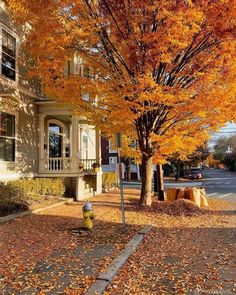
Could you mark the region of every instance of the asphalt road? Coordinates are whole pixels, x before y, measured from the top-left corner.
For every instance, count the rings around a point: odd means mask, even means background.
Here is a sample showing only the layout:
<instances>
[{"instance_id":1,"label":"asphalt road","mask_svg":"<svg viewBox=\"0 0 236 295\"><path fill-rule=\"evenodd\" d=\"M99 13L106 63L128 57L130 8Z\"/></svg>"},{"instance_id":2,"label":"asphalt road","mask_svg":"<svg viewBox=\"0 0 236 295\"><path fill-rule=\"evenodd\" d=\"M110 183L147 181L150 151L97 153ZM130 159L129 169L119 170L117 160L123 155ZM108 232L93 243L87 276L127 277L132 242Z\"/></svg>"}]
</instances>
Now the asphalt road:
<instances>
[{"instance_id":1,"label":"asphalt road","mask_svg":"<svg viewBox=\"0 0 236 295\"><path fill-rule=\"evenodd\" d=\"M189 181L189 180L177 182L174 182L167 179L166 178L164 182L165 188L172 187L178 187L182 186L186 187L199 186L205 187L207 194L208 198L216 198L233 201L236 201L236 172L232 172L216 169L210 169L202 171L203 179L199 180L195 180ZM124 188L136 188L140 190L141 186L140 182L124 182Z\"/></svg>"},{"instance_id":2,"label":"asphalt road","mask_svg":"<svg viewBox=\"0 0 236 295\"><path fill-rule=\"evenodd\" d=\"M211 197L218 198L226 200L232 200L236 201L236 172L233 172L221 170L218 169L214 170L208 169L210 170L203 170L203 180L202 184L206 189L206 190L208 197Z\"/></svg>"}]
</instances>

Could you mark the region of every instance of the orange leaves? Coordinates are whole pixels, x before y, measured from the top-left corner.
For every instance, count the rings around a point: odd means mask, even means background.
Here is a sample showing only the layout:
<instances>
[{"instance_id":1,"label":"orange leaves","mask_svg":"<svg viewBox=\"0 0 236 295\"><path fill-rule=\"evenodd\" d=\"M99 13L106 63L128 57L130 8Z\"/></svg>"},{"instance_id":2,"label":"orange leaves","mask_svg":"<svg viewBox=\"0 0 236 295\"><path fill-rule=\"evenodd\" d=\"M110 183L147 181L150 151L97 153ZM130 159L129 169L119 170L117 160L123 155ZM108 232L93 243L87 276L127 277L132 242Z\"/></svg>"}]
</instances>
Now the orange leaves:
<instances>
[{"instance_id":1,"label":"orange leaves","mask_svg":"<svg viewBox=\"0 0 236 295\"><path fill-rule=\"evenodd\" d=\"M26 46L37 62L37 74L41 77L46 94L55 99L74 104L77 113L83 112L94 124L108 133L123 132L127 134L136 130L142 149L151 150L155 157L163 160L173 151L178 150L184 155L206 139L207 135L203 129L210 131L230 119L235 119L235 60L236 56L235 43L235 21L236 5L230 1L212 1L208 0L192 1L169 1L159 0L150 2L137 0L127 1L108 0L91 2L78 0L73 2L66 0L55 1L19 0L12 0L8 2L16 20L28 22L31 28L26 36ZM75 63L74 55L81 58L83 66L91 69L92 75L83 75L73 70L79 65ZM91 100L82 100L84 94L90 93ZM64 69L70 59L69 67Z\"/></svg>"}]
</instances>

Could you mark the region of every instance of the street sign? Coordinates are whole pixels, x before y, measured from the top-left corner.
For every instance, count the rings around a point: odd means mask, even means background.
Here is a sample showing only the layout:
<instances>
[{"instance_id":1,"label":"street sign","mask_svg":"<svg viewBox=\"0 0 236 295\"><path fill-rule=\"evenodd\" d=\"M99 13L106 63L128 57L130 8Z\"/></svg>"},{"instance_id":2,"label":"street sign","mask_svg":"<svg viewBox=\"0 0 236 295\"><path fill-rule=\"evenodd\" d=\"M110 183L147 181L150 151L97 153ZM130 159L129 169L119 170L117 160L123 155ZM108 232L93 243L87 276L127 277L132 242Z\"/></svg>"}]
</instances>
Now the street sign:
<instances>
[{"instance_id":1,"label":"street sign","mask_svg":"<svg viewBox=\"0 0 236 295\"><path fill-rule=\"evenodd\" d=\"M122 138L121 133L116 133L115 136L115 144L116 148L121 148L122 146Z\"/></svg>"},{"instance_id":2,"label":"street sign","mask_svg":"<svg viewBox=\"0 0 236 295\"><path fill-rule=\"evenodd\" d=\"M117 165L116 169L119 180L120 178L124 179L125 177L125 164L123 163L117 163ZM120 164L121 166L121 178L120 175Z\"/></svg>"}]
</instances>

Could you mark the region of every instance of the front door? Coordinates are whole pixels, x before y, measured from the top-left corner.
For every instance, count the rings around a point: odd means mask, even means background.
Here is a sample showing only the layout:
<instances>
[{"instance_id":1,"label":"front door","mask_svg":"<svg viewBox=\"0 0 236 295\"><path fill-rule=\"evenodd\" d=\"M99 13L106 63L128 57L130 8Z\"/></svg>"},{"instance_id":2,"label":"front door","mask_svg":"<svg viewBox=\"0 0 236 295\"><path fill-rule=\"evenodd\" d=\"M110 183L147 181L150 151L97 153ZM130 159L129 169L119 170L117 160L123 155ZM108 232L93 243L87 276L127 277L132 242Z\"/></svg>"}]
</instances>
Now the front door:
<instances>
[{"instance_id":1,"label":"front door","mask_svg":"<svg viewBox=\"0 0 236 295\"><path fill-rule=\"evenodd\" d=\"M49 136L48 140L49 148L49 158L61 158L63 155L63 132L62 127L53 123L49 123L48 132Z\"/></svg>"}]
</instances>

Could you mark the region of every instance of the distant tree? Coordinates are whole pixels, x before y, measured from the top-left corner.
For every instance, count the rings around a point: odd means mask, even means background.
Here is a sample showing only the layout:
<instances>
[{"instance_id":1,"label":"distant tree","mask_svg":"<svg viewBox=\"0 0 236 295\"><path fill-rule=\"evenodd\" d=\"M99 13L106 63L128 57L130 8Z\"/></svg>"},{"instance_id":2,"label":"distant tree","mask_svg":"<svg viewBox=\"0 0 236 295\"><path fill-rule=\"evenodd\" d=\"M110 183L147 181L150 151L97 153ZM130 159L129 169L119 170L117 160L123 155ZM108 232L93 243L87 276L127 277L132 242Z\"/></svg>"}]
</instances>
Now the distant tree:
<instances>
[{"instance_id":1,"label":"distant tree","mask_svg":"<svg viewBox=\"0 0 236 295\"><path fill-rule=\"evenodd\" d=\"M207 144L206 144L197 148L194 153L190 154L187 158L187 160L186 162L191 166L198 166L198 165L203 163L207 158L210 154L209 148Z\"/></svg>"},{"instance_id":2,"label":"distant tree","mask_svg":"<svg viewBox=\"0 0 236 295\"><path fill-rule=\"evenodd\" d=\"M214 159L213 154L214 153L209 153L211 154L207 157L206 162L208 166L213 168L217 168L221 162L218 160Z\"/></svg>"},{"instance_id":3,"label":"distant tree","mask_svg":"<svg viewBox=\"0 0 236 295\"><path fill-rule=\"evenodd\" d=\"M218 161L222 162L225 155L229 147L228 140L228 138L226 137L220 137L220 138L216 140L216 144L214 146L214 151L213 156L215 160L220 160Z\"/></svg>"},{"instance_id":4,"label":"distant tree","mask_svg":"<svg viewBox=\"0 0 236 295\"><path fill-rule=\"evenodd\" d=\"M189 150L188 151L188 146L186 146L187 151L186 149L185 155L182 151L182 153L177 153L173 154L171 158L169 158L169 162L170 160L173 166L174 164L176 175L177 175L177 179L182 176L184 176L185 171L186 167L197 166L205 161L209 155L210 154L209 149L206 143L196 148L191 154Z\"/></svg>"},{"instance_id":5,"label":"distant tree","mask_svg":"<svg viewBox=\"0 0 236 295\"><path fill-rule=\"evenodd\" d=\"M227 168L233 171L236 169L236 135L235 135L228 138L226 137L222 137L217 140L215 145L214 147L214 151L213 155L214 159L218 160L223 164L227 166Z\"/></svg>"}]
</instances>

